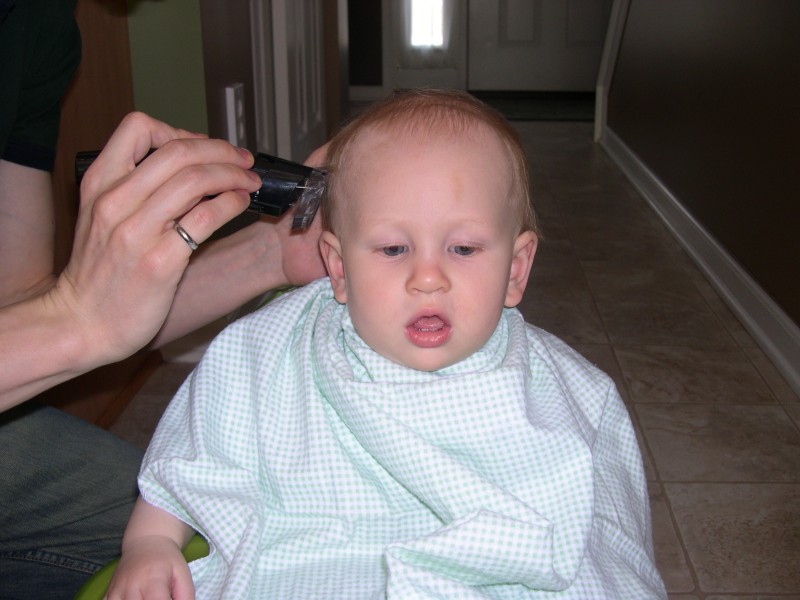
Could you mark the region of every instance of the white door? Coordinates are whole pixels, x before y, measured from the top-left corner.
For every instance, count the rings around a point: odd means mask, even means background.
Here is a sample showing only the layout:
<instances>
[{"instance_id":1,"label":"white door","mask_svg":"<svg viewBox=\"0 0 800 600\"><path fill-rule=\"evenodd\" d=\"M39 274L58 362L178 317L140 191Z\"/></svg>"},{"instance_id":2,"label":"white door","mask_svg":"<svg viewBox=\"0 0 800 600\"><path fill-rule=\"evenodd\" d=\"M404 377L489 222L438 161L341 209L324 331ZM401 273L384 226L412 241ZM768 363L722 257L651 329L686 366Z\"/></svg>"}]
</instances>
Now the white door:
<instances>
[{"instance_id":1,"label":"white door","mask_svg":"<svg viewBox=\"0 0 800 600\"><path fill-rule=\"evenodd\" d=\"M469 0L468 69L468 89L476 91L594 91L611 7L613 0Z\"/></svg>"},{"instance_id":2,"label":"white door","mask_svg":"<svg viewBox=\"0 0 800 600\"><path fill-rule=\"evenodd\" d=\"M438 87L466 89L467 44L466 40L467 24L466 6L462 0L442 0L440 18L433 20L441 27L442 41L441 46L413 46L412 41L412 0L382 0L383 18L384 87L386 91L399 88Z\"/></svg>"},{"instance_id":3,"label":"white door","mask_svg":"<svg viewBox=\"0 0 800 600\"><path fill-rule=\"evenodd\" d=\"M276 148L273 154L291 160L302 161L315 149L323 144L326 139L323 21L323 0L271 0L271 9L272 68L274 80L274 103Z\"/></svg>"}]
</instances>

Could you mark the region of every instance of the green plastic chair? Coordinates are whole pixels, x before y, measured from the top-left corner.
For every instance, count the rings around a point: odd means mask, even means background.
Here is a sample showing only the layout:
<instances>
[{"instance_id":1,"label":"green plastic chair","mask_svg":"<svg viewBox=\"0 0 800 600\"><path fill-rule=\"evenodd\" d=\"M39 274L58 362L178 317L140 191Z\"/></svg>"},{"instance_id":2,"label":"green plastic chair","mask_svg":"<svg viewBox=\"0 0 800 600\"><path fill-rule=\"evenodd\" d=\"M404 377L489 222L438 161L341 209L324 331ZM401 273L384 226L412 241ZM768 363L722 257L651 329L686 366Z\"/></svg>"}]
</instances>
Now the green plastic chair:
<instances>
[{"instance_id":1,"label":"green plastic chair","mask_svg":"<svg viewBox=\"0 0 800 600\"><path fill-rule=\"evenodd\" d=\"M80 589L76 595L74 600L103 600L118 563L120 559L116 559L105 565L88 579ZM207 556L209 552L209 547L205 539L197 533L190 540L183 550L183 554L187 563Z\"/></svg>"}]
</instances>

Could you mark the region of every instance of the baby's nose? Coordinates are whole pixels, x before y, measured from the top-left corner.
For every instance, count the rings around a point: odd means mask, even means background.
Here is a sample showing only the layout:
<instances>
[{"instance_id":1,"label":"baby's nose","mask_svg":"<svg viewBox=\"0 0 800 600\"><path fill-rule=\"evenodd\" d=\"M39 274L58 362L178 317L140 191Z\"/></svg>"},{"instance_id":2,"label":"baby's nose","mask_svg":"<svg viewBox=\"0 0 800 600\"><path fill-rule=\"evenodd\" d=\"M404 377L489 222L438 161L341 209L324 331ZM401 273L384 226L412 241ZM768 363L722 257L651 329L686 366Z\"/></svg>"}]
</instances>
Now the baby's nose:
<instances>
[{"instance_id":1,"label":"baby's nose","mask_svg":"<svg viewBox=\"0 0 800 600\"><path fill-rule=\"evenodd\" d=\"M418 258L414 263L407 285L409 292L414 292L431 293L439 291L447 291L450 286L450 281L445 271L440 263L437 259L429 258Z\"/></svg>"}]
</instances>

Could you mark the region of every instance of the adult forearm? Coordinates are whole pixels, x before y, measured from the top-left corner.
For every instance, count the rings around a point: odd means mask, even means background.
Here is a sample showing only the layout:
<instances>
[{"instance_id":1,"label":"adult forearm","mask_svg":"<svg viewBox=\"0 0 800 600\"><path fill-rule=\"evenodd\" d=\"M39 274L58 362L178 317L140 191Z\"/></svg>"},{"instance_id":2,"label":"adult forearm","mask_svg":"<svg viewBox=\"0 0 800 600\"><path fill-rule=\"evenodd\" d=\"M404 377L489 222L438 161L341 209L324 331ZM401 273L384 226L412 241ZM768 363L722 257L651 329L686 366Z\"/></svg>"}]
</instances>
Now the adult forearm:
<instances>
[{"instance_id":1,"label":"adult forearm","mask_svg":"<svg viewBox=\"0 0 800 600\"><path fill-rule=\"evenodd\" d=\"M0 411L10 408L57 384L90 370L103 363L86 342L80 325L62 314L48 295L41 295L0 309Z\"/></svg>"},{"instance_id":2,"label":"adult forearm","mask_svg":"<svg viewBox=\"0 0 800 600\"><path fill-rule=\"evenodd\" d=\"M0 246L0 306L4 306L41 292L53 283L54 226L52 180L49 172L16 164L0 159Z\"/></svg>"},{"instance_id":3,"label":"adult forearm","mask_svg":"<svg viewBox=\"0 0 800 600\"><path fill-rule=\"evenodd\" d=\"M275 225L258 221L226 237L203 246L195 253L180 283L172 306L163 326L150 346L157 348L230 313L266 291L287 284L287 278L282 267L280 242L274 232Z\"/></svg>"}]
</instances>

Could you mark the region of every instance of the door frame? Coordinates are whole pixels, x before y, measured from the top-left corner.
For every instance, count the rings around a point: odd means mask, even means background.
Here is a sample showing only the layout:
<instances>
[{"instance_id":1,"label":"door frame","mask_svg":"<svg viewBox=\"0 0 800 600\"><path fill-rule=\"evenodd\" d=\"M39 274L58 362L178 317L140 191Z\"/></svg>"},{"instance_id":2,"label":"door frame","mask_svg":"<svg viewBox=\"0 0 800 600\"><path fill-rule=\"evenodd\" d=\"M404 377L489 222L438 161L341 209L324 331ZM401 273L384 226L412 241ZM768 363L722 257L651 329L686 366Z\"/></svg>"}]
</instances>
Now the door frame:
<instances>
[{"instance_id":1,"label":"door frame","mask_svg":"<svg viewBox=\"0 0 800 600\"><path fill-rule=\"evenodd\" d=\"M291 0L251 0L254 91L257 137L256 146L258 151L293 160L303 160L311 151L323 143L346 110L347 96L347 0L318 0L319 22L311 24L300 22L292 23L297 29L312 25L318 32L310 45L310 50L318 57L300 65L298 57L292 54L298 49L291 47L291 38L287 28L277 24L287 22ZM301 96L301 101L310 103L311 107L302 117L300 127L293 118L292 91ZM298 69L307 69L306 74L310 79L302 85L292 71ZM322 121L321 130L314 132L313 127ZM311 138L302 138L310 132Z\"/></svg>"}]
</instances>

